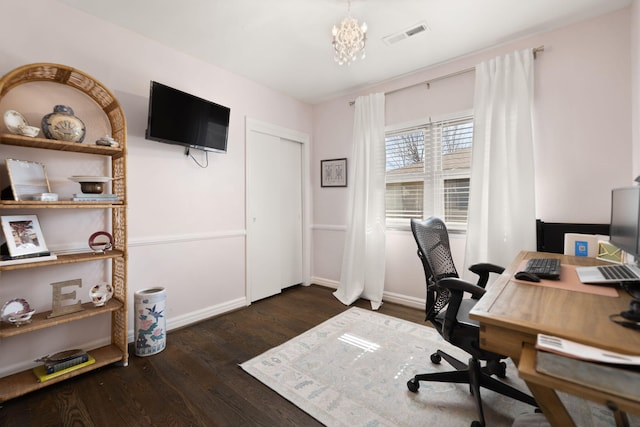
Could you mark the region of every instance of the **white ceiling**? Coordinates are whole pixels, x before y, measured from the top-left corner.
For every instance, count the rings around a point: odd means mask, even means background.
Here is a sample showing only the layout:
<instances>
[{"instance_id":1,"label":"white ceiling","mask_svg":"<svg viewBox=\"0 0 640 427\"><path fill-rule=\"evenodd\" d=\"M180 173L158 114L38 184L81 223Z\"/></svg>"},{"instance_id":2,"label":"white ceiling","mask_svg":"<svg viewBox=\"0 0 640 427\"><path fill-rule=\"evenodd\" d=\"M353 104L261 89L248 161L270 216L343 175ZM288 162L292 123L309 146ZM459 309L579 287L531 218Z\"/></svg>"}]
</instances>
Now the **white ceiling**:
<instances>
[{"instance_id":1,"label":"white ceiling","mask_svg":"<svg viewBox=\"0 0 640 427\"><path fill-rule=\"evenodd\" d=\"M366 58L349 66L336 64L333 59L331 27L347 15L348 0L61 0L69 5L133 31L306 102L317 103L393 77L406 74L505 42L569 24L628 6L632 0L351 0L351 15L368 24ZM381 38L425 22L429 30L395 44L387 45Z\"/></svg>"}]
</instances>

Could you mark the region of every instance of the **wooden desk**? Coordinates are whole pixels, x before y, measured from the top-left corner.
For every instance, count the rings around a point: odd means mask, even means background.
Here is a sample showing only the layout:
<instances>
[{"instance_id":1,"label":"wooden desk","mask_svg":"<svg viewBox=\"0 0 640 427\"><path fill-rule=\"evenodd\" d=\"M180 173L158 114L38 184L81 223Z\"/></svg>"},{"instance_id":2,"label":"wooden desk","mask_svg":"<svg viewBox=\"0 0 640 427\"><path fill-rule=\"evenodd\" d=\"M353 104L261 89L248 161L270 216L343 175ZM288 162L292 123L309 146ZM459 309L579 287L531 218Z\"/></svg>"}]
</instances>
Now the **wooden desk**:
<instances>
[{"instance_id":1,"label":"wooden desk","mask_svg":"<svg viewBox=\"0 0 640 427\"><path fill-rule=\"evenodd\" d=\"M595 265L598 261L592 258L567 256L558 254L530 252L523 251L496 281L487 287L487 292L479 301L469 315L480 322L480 347L508 356L519 366L524 344L534 345L538 333L556 336L621 353L640 355L640 332L615 324L608 319L609 315L627 310L631 297L620 289L618 297L608 297L516 282L511 280L524 259L538 257L560 258L563 264L584 265ZM535 381L524 379L551 425L562 427L575 425L553 388L558 383L546 383L542 381ZM596 400L593 395L582 394L588 398L605 403L604 397ZM625 406L625 410L636 412L636 407Z\"/></svg>"}]
</instances>

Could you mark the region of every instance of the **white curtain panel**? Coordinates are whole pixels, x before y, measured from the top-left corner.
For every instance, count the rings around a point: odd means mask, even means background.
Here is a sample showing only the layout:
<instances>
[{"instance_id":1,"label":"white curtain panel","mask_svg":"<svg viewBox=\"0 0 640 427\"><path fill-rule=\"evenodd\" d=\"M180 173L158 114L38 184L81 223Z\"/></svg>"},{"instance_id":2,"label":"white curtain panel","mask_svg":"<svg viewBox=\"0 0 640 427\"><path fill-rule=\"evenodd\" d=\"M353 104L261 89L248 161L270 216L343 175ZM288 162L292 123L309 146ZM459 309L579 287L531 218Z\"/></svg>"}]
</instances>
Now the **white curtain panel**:
<instances>
[{"instance_id":1,"label":"white curtain panel","mask_svg":"<svg viewBox=\"0 0 640 427\"><path fill-rule=\"evenodd\" d=\"M491 262L507 267L520 250L536 250L534 174L532 124L534 61L532 49L528 49L511 53L476 65L476 83L474 105L474 133L465 260L465 272L470 265L480 262Z\"/></svg>"},{"instance_id":2,"label":"white curtain panel","mask_svg":"<svg viewBox=\"0 0 640 427\"><path fill-rule=\"evenodd\" d=\"M353 134L353 150L349 166L347 224L340 283L334 294L343 304L350 305L361 297L370 300L372 309L377 310L382 303L385 273L385 147L384 112L385 96L381 93L356 98Z\"/></svg>"}]
</instances>

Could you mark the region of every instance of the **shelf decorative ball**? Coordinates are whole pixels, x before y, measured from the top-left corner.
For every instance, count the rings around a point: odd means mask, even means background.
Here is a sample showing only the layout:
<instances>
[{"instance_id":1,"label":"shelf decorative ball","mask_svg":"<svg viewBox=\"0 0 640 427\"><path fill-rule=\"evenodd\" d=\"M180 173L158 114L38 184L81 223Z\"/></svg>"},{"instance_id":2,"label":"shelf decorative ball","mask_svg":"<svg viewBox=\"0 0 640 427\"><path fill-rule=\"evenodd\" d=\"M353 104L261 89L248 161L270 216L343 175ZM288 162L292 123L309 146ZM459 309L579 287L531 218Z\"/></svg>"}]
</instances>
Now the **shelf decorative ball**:
<instances>
[{"instance_id":1,"label":"shelf decorative ball","mask_svg":"<svg viewBox=\"0 0 640 427\"><path fill-rule=\"evenodd\" d=\"M44 116L42 120L42 129L46 138L51 139L79 143L83 141L86 133L85 125L82 120L76 117L72 108L64 105L56 105L53 112Z\"/></svg>"}]
</instances>

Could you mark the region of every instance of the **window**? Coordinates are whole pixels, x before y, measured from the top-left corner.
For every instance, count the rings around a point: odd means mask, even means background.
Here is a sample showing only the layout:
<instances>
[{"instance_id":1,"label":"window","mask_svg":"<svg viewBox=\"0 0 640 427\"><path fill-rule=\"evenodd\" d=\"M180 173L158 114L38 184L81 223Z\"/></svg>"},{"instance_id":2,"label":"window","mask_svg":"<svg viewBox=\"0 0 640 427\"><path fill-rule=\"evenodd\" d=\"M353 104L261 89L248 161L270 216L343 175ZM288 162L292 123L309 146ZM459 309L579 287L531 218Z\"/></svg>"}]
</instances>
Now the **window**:
<instances>
[{"instance_id":1,"label":"window","mask_svg":"<svg viewBox=\"0 0 640 427\"><path fill-rule=\"evenodd\" d=\"M434 215L443 218L449 229L465 230L467 220L473 128L472 116L467 115L460 118L436 121L425 124L388 131L385 139L386 143L386 216L388 227L408 226L410 218L422 218Z\"/></svg>"}]
</instances>

